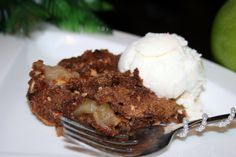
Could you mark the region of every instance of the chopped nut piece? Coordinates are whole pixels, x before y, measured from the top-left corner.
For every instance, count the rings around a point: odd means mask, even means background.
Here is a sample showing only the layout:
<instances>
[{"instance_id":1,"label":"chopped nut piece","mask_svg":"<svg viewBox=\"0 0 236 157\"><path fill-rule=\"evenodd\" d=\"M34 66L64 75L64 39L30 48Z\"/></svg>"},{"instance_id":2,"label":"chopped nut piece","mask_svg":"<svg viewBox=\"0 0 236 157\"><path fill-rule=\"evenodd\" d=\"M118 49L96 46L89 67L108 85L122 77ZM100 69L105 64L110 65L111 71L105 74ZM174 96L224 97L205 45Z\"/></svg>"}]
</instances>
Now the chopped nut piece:
<instances>
[{"instance_id":1,"label":"chopped nut piece","mask_svg":"<svg viewBox=\"0 0 236 157\"><path fill-rule=\"evenodd\" d=\"M86 97L87 95L87 93L82 93L81 95L82 97Z\"/></svg>"},{"instance_id":2,"label":"chopped nut piece","mask_svg":"<svg viewBox=\"0 0 236 157\"><path fill-rule=\"evenodd\" d=\"M97 71L93 69L91 69L91 76L97 76Z\"/></svg>"},{"instance_id":3,"label":"chopped nut piece","mask_svg":"<svg viewBox=\"0 0 236 157\"><path fill-rule=\"evenodd\" d=\"M51 97L47 97L47 100L50 101L51 101Z\"/></svg>"},{"instance_id":4,"label":"chopped nut piece","mask_svg":"<svg viewBox=\"0 0 236 157\"><path fill-rule=\"evenodd\" d=\"M29 88L29 93L33 93L34 88L35 84L35 81L32 81Z\"/></svg>"}]
</instances>

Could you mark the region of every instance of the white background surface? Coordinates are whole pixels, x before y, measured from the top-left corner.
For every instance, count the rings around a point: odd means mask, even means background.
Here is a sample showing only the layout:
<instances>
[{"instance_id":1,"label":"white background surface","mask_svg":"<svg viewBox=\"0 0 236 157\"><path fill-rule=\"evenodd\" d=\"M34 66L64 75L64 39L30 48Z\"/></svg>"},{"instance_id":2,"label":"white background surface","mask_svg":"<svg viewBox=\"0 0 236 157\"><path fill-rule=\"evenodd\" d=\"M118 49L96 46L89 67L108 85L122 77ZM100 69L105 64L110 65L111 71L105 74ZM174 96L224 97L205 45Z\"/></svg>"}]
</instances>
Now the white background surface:
<instances>
[{"instance_id":1,"label":"white background surface","mask_svg":"<svg viewBox=\"0 0 236 157\"><path fill-rule=\"evenodd\" d=\"M43 59L48 64L56 64L56 62L65 57L77 56L86 49L107 48L112 52L119 53L123 51L127 45L133 41L138 39L138 37L116 31L112 36L100 35L95 36L89 35L82 35L65 33L54 31L49 31L45 32L40 32L35 34L34 39L22 39L0 35L0 73L1 71L0 80L0 156L8 157L31 156L51 157L56 156L77 156L84 157L95 156L99 155L85 149L72 147L62 138L56 137L54 128L45 126L32 115L27 104L26 95L27 88L28 74L31 68L32 62L38 59ZM233 123L228 130L224 129L212 129L201 135L191 135L187 138L183 140L175 139L167 150L160 155L160 157L197 157L201 156L214 157L219 157L223 156L227 157L236 156L235 145L236 147L236 123ZM210 115L214 115L229 112L230 107L236 106L236 74L225 69L204 59L204 64L206 71L207 82L205 90L201 97L204 111Z\"/></svg>"}]
</instances>

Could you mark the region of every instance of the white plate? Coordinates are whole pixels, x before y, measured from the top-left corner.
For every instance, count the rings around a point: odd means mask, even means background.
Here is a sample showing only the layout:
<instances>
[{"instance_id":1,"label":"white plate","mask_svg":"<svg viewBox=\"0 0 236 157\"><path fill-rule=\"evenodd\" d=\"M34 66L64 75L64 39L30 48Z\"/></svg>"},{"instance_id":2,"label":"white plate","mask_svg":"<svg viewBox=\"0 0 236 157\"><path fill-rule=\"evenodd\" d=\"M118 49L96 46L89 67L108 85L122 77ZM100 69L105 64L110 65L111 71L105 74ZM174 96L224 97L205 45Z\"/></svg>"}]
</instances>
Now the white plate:
<instances>
[{"instance_id":1,"label":"white plate","mask_svg":"<svg viewBox=\"0 0 236 157\"><path fill-rule=\"evenodd\" d=\"M11 51L13 56L0 54L1 69L0 86L0 156L52 156L72 156L89 157L98 155L82 147L78 148L72 147L65 142L62 138L56 137L54 128L45 126L32 115L27 104L26 96L28 76L32 62L38 59L43 59L48 64L54 64L62 58L66 57L77 56L86 49L107 48L112 51L118 53L123 51L125 47L133 41L138 39L138 37L116 31L112 36L100 35L82 35L58 32L56 31L48 31L46 32L36 33L34 40L25 40L6 37L1 34L0 41L2 52ZM183 140L175 139L167 150L160 155L162 157L188 157L186 156L197 157L202 156L215 157L228 156L226 157L236 156L235 145L236 147L236 123L233 123L228 130L223 129L215 130L211 130L201 135L192 135ZM207 78L207 83L205 92L201 96L204 111L210 115L214 115L229 112L230 107L236 106L236 74L204 59ZM15 45L21 45L17 49Z\"/></svg>"}]
</instances>

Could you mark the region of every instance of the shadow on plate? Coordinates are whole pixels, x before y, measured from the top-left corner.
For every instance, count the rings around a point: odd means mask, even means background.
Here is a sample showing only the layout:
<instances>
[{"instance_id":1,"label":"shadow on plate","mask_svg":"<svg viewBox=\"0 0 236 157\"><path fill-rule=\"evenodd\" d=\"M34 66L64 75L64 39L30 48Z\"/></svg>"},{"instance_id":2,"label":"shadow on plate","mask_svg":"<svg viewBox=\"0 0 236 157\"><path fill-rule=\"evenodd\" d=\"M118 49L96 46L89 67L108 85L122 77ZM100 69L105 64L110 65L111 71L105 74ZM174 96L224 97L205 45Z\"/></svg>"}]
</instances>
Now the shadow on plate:
<instances>
[{"instance_id":1,"label":"shadow on plate","mask_svg":"<svg viewBox=\"0 0 236 157\"><path fill-rule=\"evenodd\" d=\"M66 143L65 148L75 152L82 153L88 155L99 157L107 157L110 156L103 153L95 150L95 149L93 150L87 146L81 144L81 145L77 143L76 143L71 140L65 138L62 140Z\"/></svg>"}]
</instances>

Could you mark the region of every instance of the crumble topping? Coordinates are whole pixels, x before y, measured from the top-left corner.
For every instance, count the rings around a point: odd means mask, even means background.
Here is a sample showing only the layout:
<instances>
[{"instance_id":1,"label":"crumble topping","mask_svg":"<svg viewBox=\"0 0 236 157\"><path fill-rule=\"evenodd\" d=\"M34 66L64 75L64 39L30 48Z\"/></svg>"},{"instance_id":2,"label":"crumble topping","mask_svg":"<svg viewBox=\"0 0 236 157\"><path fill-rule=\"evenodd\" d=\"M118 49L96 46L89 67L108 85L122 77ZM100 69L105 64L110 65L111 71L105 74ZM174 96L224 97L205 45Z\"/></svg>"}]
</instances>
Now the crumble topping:
<instances>
[{"instance_id":1,"label":"crumble topping","mask_svg":"<svg viewBox=\"0 0 236 157\"><path fill-rule=\"evenodd\" d=\"M29 82L29 87L27 95L31 110L44 124L60 127L60 115L62 115L93 127L104 134L109 136L113 136L120 133L129 132L138 128L145 127L161 123L180 123L186 115L184 107L179 105L172 99L160 98L153 92L144 86L141 78L140 80L138 69L135 69L133 73L129 71L123 73L119 72L117 67L119 56L114 55L107 50L95 50L94 52L90 51L86 51L82 56L74 57L60 61L58 65L52 66L44 65L42 61L33 62L33 68L30 74L31 78Z\"/></svg>"}]
</instances>

